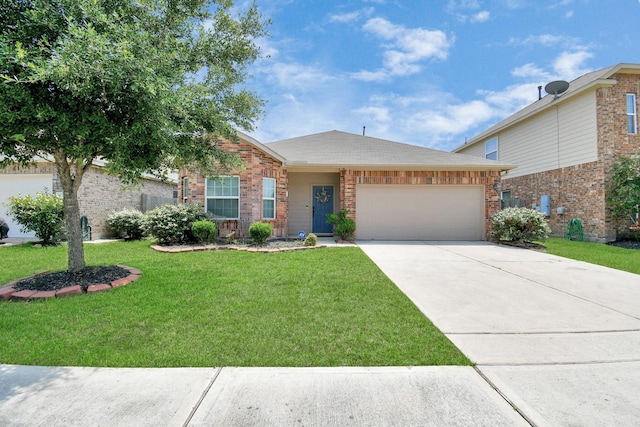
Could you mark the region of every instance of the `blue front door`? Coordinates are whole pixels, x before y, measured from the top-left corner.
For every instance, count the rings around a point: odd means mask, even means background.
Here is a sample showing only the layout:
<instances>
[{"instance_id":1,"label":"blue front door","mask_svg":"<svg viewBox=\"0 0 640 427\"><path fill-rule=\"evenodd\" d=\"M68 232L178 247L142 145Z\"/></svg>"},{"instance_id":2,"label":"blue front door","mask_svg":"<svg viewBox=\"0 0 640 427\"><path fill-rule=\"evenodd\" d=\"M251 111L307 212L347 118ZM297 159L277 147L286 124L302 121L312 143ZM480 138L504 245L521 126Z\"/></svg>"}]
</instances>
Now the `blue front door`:
<instances>
[{"instance_id":1,"label":"blue front door","mask_svg":"<svg viewBox=\"0 0 640 427\"><path fill-rule=\"evenodd\" d=\"M312 232L316 234L320 233L324 234L333 232L333 225L326 223L326 214L333 214L334 198L333 186L313 186L312 191L313 200L312 204L313 208L313 215Z\"/></svg>"}]
</instances>

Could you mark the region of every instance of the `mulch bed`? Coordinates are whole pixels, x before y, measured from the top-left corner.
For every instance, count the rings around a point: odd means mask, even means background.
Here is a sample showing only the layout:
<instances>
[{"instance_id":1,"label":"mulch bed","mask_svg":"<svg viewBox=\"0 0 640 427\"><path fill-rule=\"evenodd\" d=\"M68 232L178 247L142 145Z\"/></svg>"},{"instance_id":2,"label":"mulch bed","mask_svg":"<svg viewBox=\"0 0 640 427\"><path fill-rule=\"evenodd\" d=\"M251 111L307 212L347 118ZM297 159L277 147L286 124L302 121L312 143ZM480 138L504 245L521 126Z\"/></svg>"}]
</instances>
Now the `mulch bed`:
<instances>
[{"instance_id":1,"label":"mulch bed","mask_svg":"<svg viewBox=\"0 0 640 427\"><path fill-rule=\"evenodd\" d=\"M87 267L78 272L63 271L43 274L38 276L26 279L12 285L16 291L28 290L41 291L56 291L71 286L80 285L83 292L87 292L88 286L96 284L108 284L116 280L129 276L130 271L118 266L94 266Z\"/></svg>"},{"instance_id":2,"label":"mulch bed","mask_svg":"<svg viewBox=\"0 0 640 427\"><path fill-rule=\"evenodd\" d=\"M640 240L630 239L626 239L628 240L618 240L613 242L607 243L608 245L613 246L619 247L627 249L631 249L640 250Z\"/></svg>"}]
</instances>

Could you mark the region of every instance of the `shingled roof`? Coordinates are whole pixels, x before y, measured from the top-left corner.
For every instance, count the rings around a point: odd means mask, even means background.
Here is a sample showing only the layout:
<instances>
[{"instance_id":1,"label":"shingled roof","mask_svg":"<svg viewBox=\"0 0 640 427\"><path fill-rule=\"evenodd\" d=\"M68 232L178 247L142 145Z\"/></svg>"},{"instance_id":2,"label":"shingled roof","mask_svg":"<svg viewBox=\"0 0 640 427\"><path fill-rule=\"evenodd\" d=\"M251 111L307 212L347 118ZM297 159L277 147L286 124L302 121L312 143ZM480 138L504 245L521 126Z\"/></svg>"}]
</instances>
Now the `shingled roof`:
<instances>
[{"instance_id":1,"label":"shingled roof","mask_svg":"<svg viewBox=\"0 0 640 427\"><path fill-rule=\"evenodd\" d=\"M437 170L507 170L512 169L516 166L473 156L448 152L402 143L333 130L326 132L268 143L265 145L285 158L287 167L324 167L368 169Z\"/></svg>"}]
</instances>

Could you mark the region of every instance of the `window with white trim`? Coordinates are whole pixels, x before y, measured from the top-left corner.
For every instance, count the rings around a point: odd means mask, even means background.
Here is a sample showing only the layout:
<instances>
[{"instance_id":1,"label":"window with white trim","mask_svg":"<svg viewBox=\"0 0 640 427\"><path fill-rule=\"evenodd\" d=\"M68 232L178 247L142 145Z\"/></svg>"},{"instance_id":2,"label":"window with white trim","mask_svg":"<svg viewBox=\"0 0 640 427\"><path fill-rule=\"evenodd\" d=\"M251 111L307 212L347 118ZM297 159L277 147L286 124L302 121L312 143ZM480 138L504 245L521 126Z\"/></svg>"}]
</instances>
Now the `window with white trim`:
<instances>
[{"instance_id":1,"label":"window with white trim","mask_svg":"<svg viewBox=\"0 0 640 427\"><path fill-rule=\"evenodd\" d=\"M275 210L276 192L276 180L273 178L263 178L263 195L262 199L263 211L263 219L275 219L276 214Z\"/></svg>"},{"instance_id":2,"label":"window with white trim","mask_svg":"<svg viewBox=\"0 0 640 427\"><path fill-rule=\"evenodd\" d=\"M638 126L637 118L636 95L634 94L626 94L627 106L628 134L637 134L637 130Z\"/></svg>"},{"instance_id":3,"label":"window with white trim","mask_svg":"<svg viewBox=\"0 0 640 427\"><path fill-rule=\"evenodd\" d=\"M216 179L206 179L206 210L210 213L217 219L239 219L239 199L240 181L238 176L232 176L228 177L220 177Z\"/></svg>"},{"instance_id":4,"label":"window with white trim","mask_svg":"<svg viewBox=\"0 0 640 427\"><path fill-rule=\"evenodd\" d=\"M497 137L489 140L485 142L485 158L491 160L498 160L498 139Z\"/></svg>"}]
</instances>

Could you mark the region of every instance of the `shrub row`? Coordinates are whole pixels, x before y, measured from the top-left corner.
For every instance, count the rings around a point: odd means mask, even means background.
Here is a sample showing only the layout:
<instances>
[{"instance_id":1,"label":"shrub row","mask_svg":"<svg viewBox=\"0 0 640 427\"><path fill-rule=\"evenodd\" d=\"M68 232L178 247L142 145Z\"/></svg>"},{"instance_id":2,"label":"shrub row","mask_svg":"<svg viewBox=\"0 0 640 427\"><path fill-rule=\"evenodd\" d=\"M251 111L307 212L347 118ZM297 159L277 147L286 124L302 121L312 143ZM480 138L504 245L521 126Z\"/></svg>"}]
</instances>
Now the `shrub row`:
<instances>
[{"instance_id":1,"label":"shrub row","mask_svg":"<svg viewBox=\"0 0 640 427\"><path fill-rule=\"evenodd\" d=\"M144 214L135 210L127 209L111 214L106 221L110 227L119 237L132 240L142 238L148 235L158 240L159 244L177 244L197 242L208 244L216 240L216 224L207 219L207 215L200 206L192 204L183 205L167 205L158 207ZM271 236L273 229L270 224L257 222L250 225L249 234L256 245L264 245L267 239Z\"/></svg>"},{"instance_id":2,"label":"shrub row","mask_svg":"<svg viewBox=\"0 0 640 427\"><path fill-rule=\"evenodd\" d=\"M130 240L138 240L148 236L154 237L161 244L174 244L187 243L199 241L207 243L215 239L215 223L206 220L206 214L199 205L185 204L183 205L166 205L157 207L145 214L133 209L125 209L121 211L112 213L107 219L107 223L111 229L118 237ZM196 234L193 229L194 223L196 228Z\"/></svg>"}]
</instances>

